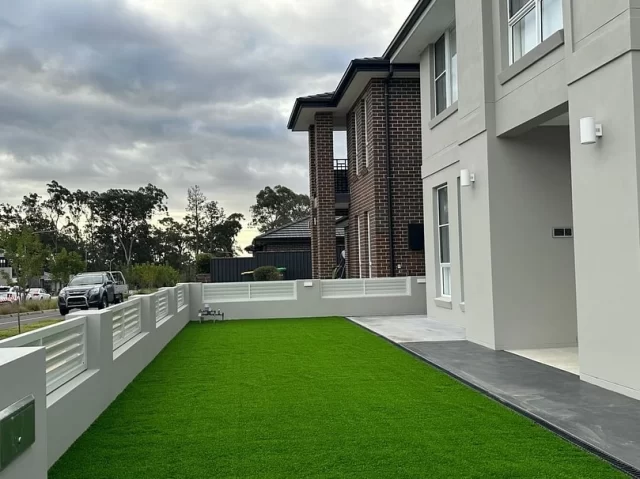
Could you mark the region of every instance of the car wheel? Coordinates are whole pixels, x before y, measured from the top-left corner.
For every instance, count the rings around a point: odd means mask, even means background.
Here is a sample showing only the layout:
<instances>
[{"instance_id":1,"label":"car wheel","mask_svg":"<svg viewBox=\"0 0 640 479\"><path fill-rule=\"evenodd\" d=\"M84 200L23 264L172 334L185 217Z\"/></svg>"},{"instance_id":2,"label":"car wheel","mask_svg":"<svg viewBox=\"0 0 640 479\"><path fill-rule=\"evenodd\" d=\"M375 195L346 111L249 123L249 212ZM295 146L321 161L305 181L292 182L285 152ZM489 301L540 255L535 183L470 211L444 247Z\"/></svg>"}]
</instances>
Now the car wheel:
<instances>
[{"instance_id":1,"label":"car wheel","mask_svg":"<svg viewBox=\"0 0 640 479\"><path fill-rule=\"evenodd\" d=\"M60 315L64 317L65 316L68 314L69 314L69 309L64 307L60 307L59 309Z\"/></svg>"},{"instance_id":2,"label":"car wheel","mask_svg":"<svg viewBox=\"0 0 640 479\"><path fill-rule=\"evenodd\" d=\"M105 309L109 306L107 294L103 295L100 303L98 307L98 309Z\"/></svg>"}]
</instances>

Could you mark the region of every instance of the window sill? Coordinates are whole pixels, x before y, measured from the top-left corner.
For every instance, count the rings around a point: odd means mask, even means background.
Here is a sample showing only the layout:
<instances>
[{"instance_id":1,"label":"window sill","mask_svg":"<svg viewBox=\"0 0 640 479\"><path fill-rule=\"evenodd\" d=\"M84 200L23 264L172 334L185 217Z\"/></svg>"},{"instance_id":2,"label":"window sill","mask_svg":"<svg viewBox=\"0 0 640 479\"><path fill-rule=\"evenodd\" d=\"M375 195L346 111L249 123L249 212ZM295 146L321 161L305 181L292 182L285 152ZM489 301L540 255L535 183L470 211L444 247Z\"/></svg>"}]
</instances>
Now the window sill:
<instances>
[{"instance_id":1,"label":"window sill","mask_svg":"<svg viewBox=\"0 0 640 479\"><path fill-rule=\"evenodd\" d=\"M452 310L452 302L450 298L446 298L440 297L439 298L435 298L434 301L437 307L445 309Z\"/></svg>"},{"instance_id":2,"label":"window sill","mask_svg":"<svg viewBox=\"0 0 640 479\"><path fill-rule=\"evenodd\" d=\"M458 103L457 101L454 103L435 117L428 123L428 128L433 129L448 118L458 111Z\"/></svg>"},{"instance_id":3,"label":"window sill","mask_svg":"<svg viewBox=\"0 0 640 479\"><path fill-rule=\"evenodd\" d=\"M564 44L564 30L559 30L534 48L529 52L498 74L498 80L502 86L503 85L533 65L557 48Z\"/></svg>"}]
</instances>

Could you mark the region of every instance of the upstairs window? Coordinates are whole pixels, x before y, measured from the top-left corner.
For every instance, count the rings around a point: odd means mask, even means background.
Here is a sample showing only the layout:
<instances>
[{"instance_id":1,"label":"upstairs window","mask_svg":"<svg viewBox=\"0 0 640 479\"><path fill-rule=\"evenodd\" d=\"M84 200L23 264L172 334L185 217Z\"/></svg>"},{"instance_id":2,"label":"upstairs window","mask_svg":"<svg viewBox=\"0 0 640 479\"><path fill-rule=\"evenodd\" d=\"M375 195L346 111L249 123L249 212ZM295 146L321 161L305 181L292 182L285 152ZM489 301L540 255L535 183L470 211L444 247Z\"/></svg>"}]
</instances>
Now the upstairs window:
<instances>
[{"instance_id":1,"label":"upstairs window","mask_svg":"<svg viewBox=\"0 0 640 479\"><path fill-rule=\"evenodd\" d=\"M363 113L364 135L364 149L365 163L365 167L369 167L368 143L368 112L367 103L366 99L363 99Z\"/></svg>"},{"instance_id":2,"label":"upstairs window","mask_svg":"<svg viewBox=\"0 0 640 479\"><path fill-rule=\"evenodd\" d=\"M357 176L359 173L359 161L358 157L359 147L359 120L358 109L356 108L353 113L354 119L354 149L355 171Z\"/></svg>"},{"instance_id":3,"label":"upstairs window","mask_svg":"<svg viewBox=\"0 0 640 479\"><path fill-rule=\"evenodd\" d=\"M454 27L445 32L434 44L434 68L435 116L439 114L458 100L457 58L456 31Z\"/></svg>"},{"instance_id":4,"label":"upstairs window","mask_svg":"<svg viewBox=\"0 0 640 479\"><path fill-rule=\"evenodd\" d=\"M562 0L508 0L510 58L510 63L515 62L554 33L563 28Z\"/></svg>"}]
</instances>

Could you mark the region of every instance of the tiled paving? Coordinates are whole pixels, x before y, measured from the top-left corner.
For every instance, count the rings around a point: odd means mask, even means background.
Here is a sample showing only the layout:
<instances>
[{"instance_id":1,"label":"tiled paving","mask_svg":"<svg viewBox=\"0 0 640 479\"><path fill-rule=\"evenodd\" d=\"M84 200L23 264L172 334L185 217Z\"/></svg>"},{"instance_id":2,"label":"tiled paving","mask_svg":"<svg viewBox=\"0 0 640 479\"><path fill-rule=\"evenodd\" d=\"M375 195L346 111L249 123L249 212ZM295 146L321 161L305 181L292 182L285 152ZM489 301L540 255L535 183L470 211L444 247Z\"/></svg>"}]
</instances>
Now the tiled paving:
<instances>
[{"instance_id":1,"label":"tiled paving","mask_svg":"<svg viewBox=\"0 0 640 479\"><path fill-rule=\"evenodd\" d=\"M366 318L349 318L354 322L393 342L461 380L546 425L557 432L635 469L635 478L640 476L640 401L582 382L577 375L506 352L491 350L464 340L451 339L461 334L458 328L422 317ZM447 337L439 342L436 337Z\"/></svg>"},{"instance_id":2,"label":"tiled paving","mask_svg":"<svg viewBox=\"0 0 640 479\"><path fill-rule=\"evenodd\" d=\"M365 317L349 318L349 319L397 343L411 342L450 341L458 341L466 339L466 332L464 328L438 321L433 320L426 317L427 316L416 316Z\"/></svg>"},{"instance_id":3,"label":"tiled paving","mask_svg":"<svg viewBox=\"0 0 640 479\"><path fill-rule=\"evenodd\" d=\"M546 365L551 366L579 376L579 362L578 347L568 347L566 348L554 348L538 349L516 350L507 351L509 352Z\"/></svg>"}]
</instances>

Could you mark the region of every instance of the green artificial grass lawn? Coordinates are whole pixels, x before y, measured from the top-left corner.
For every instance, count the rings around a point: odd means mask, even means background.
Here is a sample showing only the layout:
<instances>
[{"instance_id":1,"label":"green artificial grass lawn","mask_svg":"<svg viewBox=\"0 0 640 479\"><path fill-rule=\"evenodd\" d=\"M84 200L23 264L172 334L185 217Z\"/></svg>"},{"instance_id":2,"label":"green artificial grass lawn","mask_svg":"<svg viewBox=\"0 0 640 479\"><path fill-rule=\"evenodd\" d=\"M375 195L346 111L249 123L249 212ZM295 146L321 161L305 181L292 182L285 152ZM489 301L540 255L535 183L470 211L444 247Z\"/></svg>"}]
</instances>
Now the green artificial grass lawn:
<instances>
[{"instance_id":1,"label":"green artificial grass lawn","mask_svg":"<svg viewBox=\"0 0 640 479\"><path fill-rule=\"evenodd\" d=\"M456 381L390 344L343 319L245 321L188 325L49 471L49 479L73 479L318 478L589 478L624 477L609 465Z\"/></svg>"}]
</instances>

